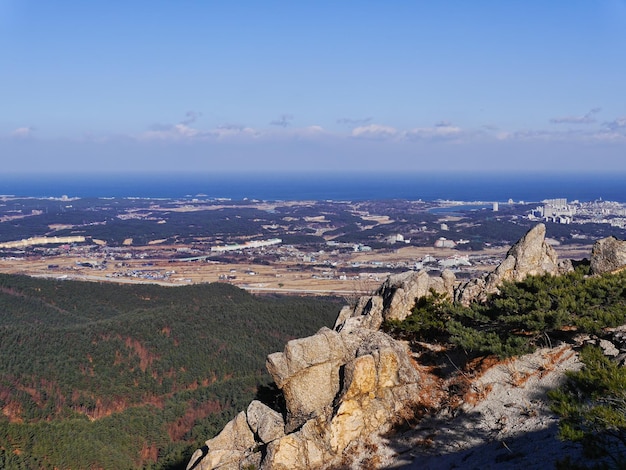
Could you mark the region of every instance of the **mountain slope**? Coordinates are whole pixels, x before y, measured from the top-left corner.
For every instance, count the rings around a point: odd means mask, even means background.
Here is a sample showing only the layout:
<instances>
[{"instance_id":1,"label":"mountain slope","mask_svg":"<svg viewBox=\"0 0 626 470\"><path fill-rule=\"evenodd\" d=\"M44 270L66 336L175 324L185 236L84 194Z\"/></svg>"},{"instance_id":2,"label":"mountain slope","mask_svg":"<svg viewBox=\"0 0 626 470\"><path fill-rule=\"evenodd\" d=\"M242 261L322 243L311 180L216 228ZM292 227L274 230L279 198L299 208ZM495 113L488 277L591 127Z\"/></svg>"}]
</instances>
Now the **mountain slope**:
<instances>
[{"instance_id":1,"label":"mountain slope","mask_svg":"<svg viewBox=\"0 0 626 470\"><path fill-rule=\"evenodd\" d=\"M0 468L171 468L188 459L189 447L202 442L201 437L218 429L269 380L263 366L266 355L294 337L308 334L332 322L338 309L336 301L316 298L256 297L226 284L199 285L171 288L149 285L121 285L42 280L25 277L0 275L0 445Z\"/></svg>"}]
</instances>

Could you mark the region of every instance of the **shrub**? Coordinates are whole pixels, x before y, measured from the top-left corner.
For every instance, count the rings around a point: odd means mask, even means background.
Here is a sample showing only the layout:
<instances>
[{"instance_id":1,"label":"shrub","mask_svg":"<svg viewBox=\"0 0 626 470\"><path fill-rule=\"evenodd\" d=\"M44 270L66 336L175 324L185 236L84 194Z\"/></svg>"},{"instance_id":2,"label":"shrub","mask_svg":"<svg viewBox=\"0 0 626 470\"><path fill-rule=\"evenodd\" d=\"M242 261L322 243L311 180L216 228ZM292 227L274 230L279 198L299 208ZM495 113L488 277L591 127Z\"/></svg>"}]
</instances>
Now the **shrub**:
<instances>
[{"instance_id":1,"label":"shrub","mask_svg":"<svg viewBox=\"0 0 626 470\"><path fill-rule=\"evenodd\" d=\"M617 326L626 322L626 273L589 277L584 266L562 276L530 276L518 283L504 283L497 294L491 295L484 304L475 303L467 307L452 303L444 296L431 291L431 295L418 299L412 313L403 322L389 321L383 326L391 333L409 339L444 342L460 347L467 351L482 354L493 354L504 357L530 352L548 337L567 328L597 334L604 328Z\"/></svg>"},{"instance_id":2,"label":"shrub","mask_svg":"<svg viewBox=\"0 0 626 470\"><path fill-rule=\"evenodd\" d=\"M582 370L568 373L568 381L561 387L548 393L552 410L560 416L559 435L562 439L581 443L588 458L603 458L604 463L611 462L615 468L625 468L626 454L626 368L621 367L603 355L599 348L589 346L582 350L580 356L584 366Z\"/></svg>"}]
</instances>

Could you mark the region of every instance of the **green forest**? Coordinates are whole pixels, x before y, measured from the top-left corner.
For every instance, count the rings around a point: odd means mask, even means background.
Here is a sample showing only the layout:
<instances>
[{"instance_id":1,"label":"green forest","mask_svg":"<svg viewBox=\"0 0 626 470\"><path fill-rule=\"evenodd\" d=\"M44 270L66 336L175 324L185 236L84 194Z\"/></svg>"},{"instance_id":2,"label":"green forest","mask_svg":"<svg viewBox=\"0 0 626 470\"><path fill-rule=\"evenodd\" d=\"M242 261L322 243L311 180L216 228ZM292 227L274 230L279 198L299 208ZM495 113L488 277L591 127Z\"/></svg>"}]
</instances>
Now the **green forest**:
<instances>
[{"instance_id":1,"label":"green forest","mask_svg":"<svg viewBox=\"0 0 626 470\"><path fill-rule=\"evenodd\" d=\"M268 353L282 350L287 340L312 334L324 325L331 326L341 305L337 299L276 296L255 296L227 284L202 284L179 287L43 280L20 276L0 275L0 469L173 469L184 468L193 451L214 435L261 390L266 389L271 379L265 370L265 359Z\"/></svg>"}]
</instances>

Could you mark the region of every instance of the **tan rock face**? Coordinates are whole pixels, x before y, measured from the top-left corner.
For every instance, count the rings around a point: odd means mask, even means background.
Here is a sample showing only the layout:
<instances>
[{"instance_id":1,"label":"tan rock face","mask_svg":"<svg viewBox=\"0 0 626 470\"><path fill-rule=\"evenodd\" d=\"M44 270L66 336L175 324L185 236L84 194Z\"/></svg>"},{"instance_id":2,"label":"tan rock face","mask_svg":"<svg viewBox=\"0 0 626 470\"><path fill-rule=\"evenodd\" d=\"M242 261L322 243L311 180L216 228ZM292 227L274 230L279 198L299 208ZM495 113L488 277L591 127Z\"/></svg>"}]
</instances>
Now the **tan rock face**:
<instances>
[{"instance_id":1,"label":"tan rock face","mask_svg":"<svg viewBox=\"0 0 626 470\"><path fill-rule=\"evenodd\" d=\"M340 334L327 328L322 328L316 335L291 341L286 346L284 352L269 355L266 364L268 370L277 385L283 392L287 407L287 416L286 431L290 432L297 428L309 419L318 415L323 410L331 405L340 388L339 379L339 367L345 363L350 353Z\"/></svg>"},{"instance_id":2,"label":"tan rock face","mask_svg":"<svg viewBox=\"0 0 626 470\"><path fill-rule=\"evenodd\" d=\"M343 362L348 353L337 332L323 327L317 334L309 337L289 341L283 353L274 353L269 355L266 362L267 368L274 379L278 387L281 388L287 380L305 369L314 365L326 362Z\"/></svg>"},{"instance_id":3,"label":"tan rock face","mask_svg":"<svg viewBox=\"0 0 626 470\"><path fill-rule=\"evenodd\" d=\"M297 468L306 468L306 462L304 444L298 435L288 435L283 438L270 444L268 447L267 458L271 459L274 470L291 470Z\"/></svg>"},{"instance_id":4,"label":"tan rock face","mask_svg":"<svg viewBox=\"0 0 626 470\"><path fill-rule=\"evenodd\" d=\"M400 380L398 375L400 368L400 361L396 352L390 349L385 348L380 350L378 353L378 388L386 388L393 387L399 384Z\"/></svg>"},{"instance_id":5,"label":"tan rock face","mask_svg":"<svg viewBox=\"0 0 626 470\"><path fill-rule=\"evenodd\" d=\"M375 296L364 296L358 299L354 306L344 306L340 312L335 324L335 329L339 326L345 329L362 328L379 329L383 322L383 298L377 295Z\"/></svg>"},{"instance_id":6,"label":"tan rock face","mask_svg":"<svg viewBox=\"0 0 626 470\"><path fill-rule=\"evenodd\" d=\"M221 433L206 443L210 443L209 448L216 449L233 449L237 451L245 451L255 442L253 434L247 422L246 414L244 412L240 412L236 417L225 426Z\"/></svg>"},{"instance_id":7,"label":"tan rock face","mask_svg":"<svg viewBox=\"0 0 626 470\"><path fill-rule=\"evenodd\" d=\"M335 324L334 330L349 330L357 328L379 329L385 319L403 320L411 313L417 298L429 295L431 290L441 294L446 294L449 299L453 299L456 280L455 274L448 270L444 270L440 277L430 277L426 271L415 272L411 271L389 276L373 296L361 297L353 307L347 306L342 309Z\"/></svg>"},{"instance_id":8,"label":"tan rock face","mask_svg":"<svg viewBox=\"0 0 626 470\"><path fill-rule=\"evenodd\" d=\"M209 470L215 468L239 468L239 464L253 453L249 450L254 447L256 442L253 434L248 424L245 412L240 412L234 419L227 423L223 430L215 437L206 442L208 449L208 453L194 466L198 460L202 457L203 451L199 450L194 453L187 468L192 468L202 470Z\"/></svg>"},{"instance_id":9,"label":"tan rock face","mask_svg":"<svg viewBox=\"0 0 626 470\"><path fill-rule=\"evenodd\" d=\"M591 272L594 274L602 274L617 270L626 266L626 241L616 239L615 237L607 237L596 242L592 248L591 259Z\"/></svg>"},{"instance_id":10,"label":"tan rock face","mask_svg":"<svg viewBox=\"0 0 626 470\"><path fill-rule=\"evenodd\" d=\"M419 375L412 365L407 347L380 331L360 328L338 332L323 328L315 335L289 342L282 353L274 353L267 358L268 369L283 392L287 410L285 424L280 414L257 401L251 403L246 414L241 413L215 438L207 442L209 451L202 459L200 469L219 468L259 459L260 468L270 469L321 468L340 464L345 450L356 442L366 442L371 436L389 431L400 406L407 406L419 385ZM264 455L256 449L267 444ZM199 453L194 456L194 461L203 455ZM398 404L399 397L405 401Z\"/></svg>"},{"instance_id":11,"label":"tan rock face","mask_svg":"<svg viewBox=\"0 0 626 470\"><path fill-rule=\"evenodd\" d=\"M426 271L414 272L408 272L390 276L382 285L377 292L383 299L383 317L387 319L404 320L410 313L414 305L417 298L423 297L429 295L431 289L440 294L448 294L450 299L452 299L453 291L455 280L454 274L449 270L445 270L440 277L430 277Z\"/></svg>"},{"instance_id":12,"label":"tan rock face","mask_svg":"<svg viewBox=\"0 0 626 470\"><path fill-rule=\"evenodd\" d=\"M325 362L305 369L285 382L282 390L287 404L287 417L286 432L291 432L303 424L309 419L324 413L328 407L332 406L333 401L339 390L339 365L329 362Z\"/></svg>"},{"instance_id":13,"label":"tan rock face","mask_svg":"<svg viewBox=\"0 0 626 470\"><path fill-rule=\"evenodd\" d=\"M545 241L546 228L544 224L538 224L526 233L527 234L511 247L502 263L493 271L483 278L473 279L458 288L455 294L455 299L465 306L474 301L484 301L489 294L498 292L498 287L505 281L519 282L531 275L539 275L548 274L557 275L572 269L570 264L559 264L557 252Z\"/></svg>"},{"instance_id":14,"label":"tan rock face","mask_svg":"<svg viewBox=\"0 0 626 470\"><path fill-rule=\"evenodd\" d=\"M261 442L265 444L284 436L284 422L282 416L277 412L258 400L255 400L250 403L246 413L248 424L251 430L258 438Z\"/></svg>"},{"instance_id":15,"label":"tan rock face","mask_svg":"<svg viewBox=\"0 0 626 470\"><path fill-rule=\"evenodd\" d=\"M337 411L335 418L332 422L328 433L329 437L329 442L332 452L337 455L348 446L350 442L358 440L365 425L365 413L361 402L357 400L352 399L342 402Z\"/></svg>"},{"instance_id":16,"label":"tan rock face","mask_svg":"<svg viewBox=\"0 0 626 470\"><path fill-rule=\"evenodd\" d=\"M344 367L344 379L346 384L345 391L343 395L343 400L349 400L361 395L368 395L376 390L377 382L377 378L376 365L374 359L371 355L365 355L356 358Z\"/></svg>"},{"instance_id":17,"label":"tan rock face","mask_svg":"<svg viewBox=\"0 0 626 470\"><path fill-rule=\"evenodd\" d=\"M285 417L258 401L251 402L246 415L240 414L215 438L207 442L210 451L204 456L198 451L191 462L201 459L202 469L227 467L259 459L261 469L321 468L342 464L342 459L348 448L391 429L399 411L410 405L419 395L419 375L413 366L407 347L379 330L385 318L404 319L410 314L417 298L430 294L431 290L452 296L456 276L445 270L440 278L432 278L425 272L409 272L391 276L374 295L361 297L353 306L345 306L339 314L334 331L324 327L316 335L290 341L283 351L268 355L266 366L284 397L286 405ZM254 449L267 445L264 455Z\"/></svg>"}]
</instances>

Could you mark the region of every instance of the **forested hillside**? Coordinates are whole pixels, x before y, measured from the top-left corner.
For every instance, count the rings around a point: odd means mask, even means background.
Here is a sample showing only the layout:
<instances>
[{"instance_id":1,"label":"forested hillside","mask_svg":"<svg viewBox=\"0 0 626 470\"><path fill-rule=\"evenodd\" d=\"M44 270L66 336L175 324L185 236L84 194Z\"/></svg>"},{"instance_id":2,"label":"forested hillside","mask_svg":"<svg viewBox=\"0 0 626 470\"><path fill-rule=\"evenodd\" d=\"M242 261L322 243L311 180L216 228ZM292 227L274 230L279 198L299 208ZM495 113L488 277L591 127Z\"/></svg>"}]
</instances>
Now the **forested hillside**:
<instances>
[{"instance_id":1,"label":"forested hillside","mask_svg":"<svg viewBox=\"0 0 626 470\"><path fill-rule=\"evenodd\" d=\"M0 274L0 468L49 469L115 468L183 469L191 450L200 446L251 400L260 387L269 383L264 366L266 354L282 349L287 340L311 334L324 325L332 325L340 306L336 300L315 298L256 297L226 284L209 284L170 288L153 285L123 285L44 280Z\"/></svg>"}]
</instances>

